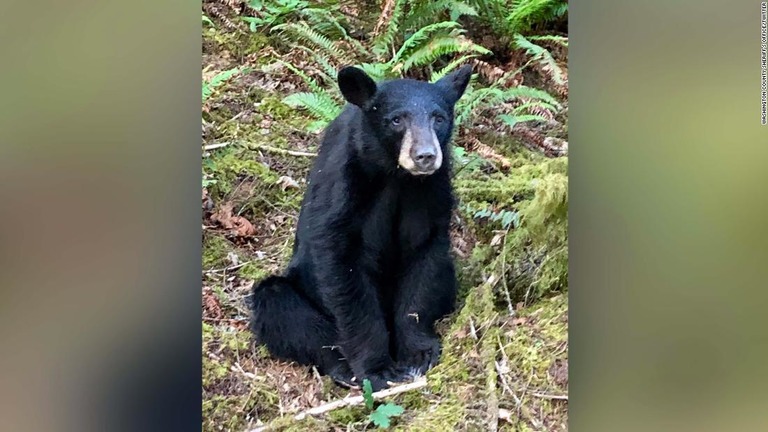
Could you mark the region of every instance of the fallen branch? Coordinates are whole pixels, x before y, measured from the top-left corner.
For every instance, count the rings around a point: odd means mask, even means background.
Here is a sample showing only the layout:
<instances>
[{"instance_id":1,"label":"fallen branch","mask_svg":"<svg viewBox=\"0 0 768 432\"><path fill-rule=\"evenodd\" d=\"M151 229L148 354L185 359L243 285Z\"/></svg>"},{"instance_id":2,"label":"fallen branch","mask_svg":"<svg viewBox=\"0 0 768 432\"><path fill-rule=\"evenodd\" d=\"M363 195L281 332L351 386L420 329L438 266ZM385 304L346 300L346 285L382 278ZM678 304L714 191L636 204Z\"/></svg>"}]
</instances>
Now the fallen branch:
<instances>
[{"instance_id":1,"label":"fallen branch","mask_svg":"<svg viewBox=\"0 0 768 432\"><path fill-rule=\"evenodd\" d=\"M262 150L273 153L280 154L295 156L310 157L315 157L318 155L315 153L305 152L288 150L261 144L247 143L247 147L253 149L258 150Z\"/></svg>"},{"instance_id":2,"label":"fallen branch","mask_svg":"<svg viewBox=\"0 0 768 432\"><path fill-rule=\"evenodd\" d=\"M360 405L364 403L363 395L358 396L348 396L342 399L331 402L300 412L294 416L294 420L302 420L310 415L319 415L341 408L349 406ZM426 378L422 377L413 382L393 387L376 392L372 394L374 399L381 399L425 387L427 384ZM251 430L248 432L263 432L269 430L270 426L266 425Z\"/></svg>"}]
</instances>

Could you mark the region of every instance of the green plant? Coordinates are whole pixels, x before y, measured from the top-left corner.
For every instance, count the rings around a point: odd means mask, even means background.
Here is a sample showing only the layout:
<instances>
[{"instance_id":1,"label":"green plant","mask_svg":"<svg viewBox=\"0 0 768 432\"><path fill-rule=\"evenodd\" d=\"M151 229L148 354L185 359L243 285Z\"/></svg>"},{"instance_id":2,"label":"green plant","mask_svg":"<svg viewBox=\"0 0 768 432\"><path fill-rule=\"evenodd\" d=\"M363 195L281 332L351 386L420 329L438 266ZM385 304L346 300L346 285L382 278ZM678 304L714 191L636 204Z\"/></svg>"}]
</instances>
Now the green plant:
<instances>
[{"instance_id":1,"label":"green plant","mask_svg":"<svg viewBox=\"0 0 768 432\"><path fill-rule=\"evenodd\" d=\"M568 11L568 4L567 0L472 0L468 2L478 11L478 17L490 25L497 34L504 36L511 36L518 33L525 33L531 30L534 26L554 21L566 15Z\"/></svg>"},{"instance_id":2,"label":"green plant","mask_svg":"<svg viewBox=\"0 0 768 432\"><path fill-rule=\"evenodd\" d=\"M248 16L241 17L242 20L249 23L249 27L252 32L256 32L263 27L271 27L284 21L290 16L298 12L308 6L308 2L301 0L270 0L266 1L260 0L249 0L247 5L252 11L256 15L252 17Z\"/></svg>"},{"instance_id":3,"label":"green plant","mask_svg":"<svg viewBox=\"0 0 768 432\"><path fill-rule=\"evenodd\" d=\"M490 207L479 210L474 213L473 218L478 219L486 218L490 221L495 222L500 222L502 229L515 228L519 226L520 222L519 212L515 211L512 211L504 209L497 211L493 211Z\"/></svg>"},{"instance_id":4,"label":"green plant","mask_svg":"<svg viewBox=\"0 0 768 432\"><path fill-rule=\"evenodd\" d=\"M549 51L545 48L532 42L533 37L527 38L517 33L514 37L514 45L518 48L524 49L531 57L529 61L526 65L532 62L538 62L541 66L543 71L547 72L556 84L561 85L565 84L565 78L562 69L559 67ZM554 36L542 37L535 38L535 40L547 40L567 46L567 39Z\"/></svg>"},{"instance_id":5,"label":"green plant","mask_svg":"<svg viewBox=\"0 0 768 432\"><path fill-rule=\"evenodd\" d=\"M479 112L493 107L497 107L501 104L517 101L521 103L509 112L498 114L497 118L508 125L513 126L517 123L526 121L545 120L545 117L529 112L530 108L537 108L554 113L560 106L559 102L546 91L525 86L520 86L504 88L508 80L519 72L519 70L506 73L500 78L488 87L477 88L475 80L471 81L469 87L456 106L456 125L461 126L467 126L470 122Z\"/></svg>"},{"instance_id":6,"label":"green plant","mask_svg":"<svg viewBox=\"0 0 768 432\"><path fill-rule=\"evenodd\" d=\"M203 80L202 85L202 102L205 102L213 93L215 89L223 84L237 74L247 72L250 68L242 67L238 67L223 71L222 71L213 76L209 81Z\"/></svg>"},{"instance_id":7,"label":"green plant","mask_svg":"<svg viewBox=\"0 0 768 432\"><path fill-rule=\"evenodd\" d=\"M457 176L464 171L468 173L481 166L484 160L479 154L473 153L468 154L466 150L462 147L457 146L453 146L453 153L454 163L457 168L453 176Z\"/></svg>"},{"instance_id":8,"label":"green plant","mask_svg":"<svg viewBox=\"0 0 768 432\"><path fill-rule=\"evenodd\" d=\"M363 382L363 396L367 410L373 410L369 415L368 419L377 427L385 429L390 427L390 418L400 416L404 411L402 406L392 403L381 404L373 411L374 401L372 394L372 387L369 380L365 379Z\"/></svg>"},{"instance_id":9,"label":"green plant","mask_svg":"<svg viewBox=\"0 0 768 432\"><path fill-rule=\"evenodd\" d=\"M392 13L382 29L370 43L370 50L349 35L341 18L328 9L308 9L301 12L303 21L280 24L272 29L287 41L296 44L310 56L316 66L310 73L287 62L281 62L306 83L310 91L288 96L284 101L291 106L306 109L316 120L307 127L311 130L321 129L340 112L344 102L335 84L337 70L342 65L356 64L376 80L422 74L435 82L473 57L490 54L489 50L473 42L465 36L465 31L455 19L476 13L473 8L455 0L432 3L425 1L409 2L397 0L394 4ZM450 15L450 19L431 22L443 15Z\"/></svg>"},{"instance_id":10,"label":"green plant","mask_svg":"<svg viewBox=\"0 0 768 432\"><path fill-rule=\"evenodd\" d=\"M493 223L477 226L479 235L491 237L494 229L502 228L506 231L499 259L493 259L484 270L503 274L513 300L529 302L567 286L568 266L567 230L568 196L567 158L548 158L531 154L523 160L518 160L514 175L493 174L489 175L478 172L458 178L454 182L457 195L461 201L460 212L473 221L484 220Z\"/></svg>"}]
</instances>

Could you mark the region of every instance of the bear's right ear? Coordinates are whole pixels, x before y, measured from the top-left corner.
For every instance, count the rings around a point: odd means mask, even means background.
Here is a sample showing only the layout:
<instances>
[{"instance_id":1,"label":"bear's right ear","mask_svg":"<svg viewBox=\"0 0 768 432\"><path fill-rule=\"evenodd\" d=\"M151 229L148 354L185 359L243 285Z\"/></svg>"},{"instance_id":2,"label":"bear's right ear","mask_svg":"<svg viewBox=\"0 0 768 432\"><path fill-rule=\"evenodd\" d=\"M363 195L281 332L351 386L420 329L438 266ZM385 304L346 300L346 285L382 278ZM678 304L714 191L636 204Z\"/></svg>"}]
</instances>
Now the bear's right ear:
<instances>
[{"instance_id":1,"label":"bear's right ear","mask_svg":"<svg viewBox=\"0 0 768 432\"><path fill-rule=\"evenodd\" d=\"M365 72L358 68L349 66L340 70L338 74L338 83L342 94L347 101L359 107L363 108L366 102L370 100L376 92L377 88L376 84Z\"/></svg>"}]
</instances>

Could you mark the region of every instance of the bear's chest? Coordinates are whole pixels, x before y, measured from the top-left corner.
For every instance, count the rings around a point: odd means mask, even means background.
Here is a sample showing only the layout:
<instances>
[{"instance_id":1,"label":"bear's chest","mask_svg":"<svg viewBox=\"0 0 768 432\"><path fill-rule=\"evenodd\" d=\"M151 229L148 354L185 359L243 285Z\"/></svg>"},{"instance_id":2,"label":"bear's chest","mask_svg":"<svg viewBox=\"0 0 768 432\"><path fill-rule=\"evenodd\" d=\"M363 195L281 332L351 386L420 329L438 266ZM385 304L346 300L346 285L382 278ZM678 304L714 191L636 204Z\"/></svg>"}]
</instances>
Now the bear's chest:
<instances>
[{"instance_id":1,"label":"bear's chest","mask_svg":"<svg viewBox=\"0 0 768 432\"><path fill-rule=\"evenodd\" d=\"M429 204L430 198L415 196L412 192L396 185L386 185L372 200L368 209L363 215L362 232L363 246L366 252L375 257L378 264L392 268L400 260L410 256L429 240L433 231Z\"/></svg>"}]
</instances>

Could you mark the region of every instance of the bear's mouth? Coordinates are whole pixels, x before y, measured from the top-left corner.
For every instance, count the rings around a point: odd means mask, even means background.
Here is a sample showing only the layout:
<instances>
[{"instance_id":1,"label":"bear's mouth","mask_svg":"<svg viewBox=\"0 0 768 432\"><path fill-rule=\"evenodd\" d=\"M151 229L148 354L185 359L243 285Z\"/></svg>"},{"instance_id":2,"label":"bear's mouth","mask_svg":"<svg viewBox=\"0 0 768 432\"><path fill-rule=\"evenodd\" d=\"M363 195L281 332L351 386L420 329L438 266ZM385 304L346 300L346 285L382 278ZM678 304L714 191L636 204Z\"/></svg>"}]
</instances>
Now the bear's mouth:
<instances>
[{"instance_id":1,"label":"bear's mouth","mask_svg":"<svg viewBox=\"0 0 768 432\"><path fill-rule=\"evenodd\" d=\"M432 174L436 172L438 170L436 169L425 170L413 169L409 169L405 167L402 167L412 175L417 176L427 176Z\"/></svg>"}]
</instances>

